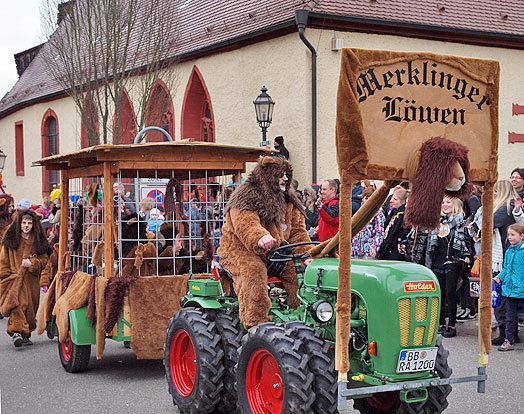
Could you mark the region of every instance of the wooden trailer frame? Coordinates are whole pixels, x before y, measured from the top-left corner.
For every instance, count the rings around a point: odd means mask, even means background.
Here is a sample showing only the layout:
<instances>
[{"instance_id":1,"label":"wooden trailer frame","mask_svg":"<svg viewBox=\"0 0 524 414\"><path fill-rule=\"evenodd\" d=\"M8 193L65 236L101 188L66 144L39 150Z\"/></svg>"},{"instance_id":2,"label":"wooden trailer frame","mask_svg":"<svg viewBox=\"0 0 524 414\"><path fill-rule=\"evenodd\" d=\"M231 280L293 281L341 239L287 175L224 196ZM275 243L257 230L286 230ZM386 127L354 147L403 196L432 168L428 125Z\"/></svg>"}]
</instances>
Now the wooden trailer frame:
<instances>
[{"instance_id":1,"label":"wooden trailer frame","mask_svg":"<svg viewBox=\"0 0 524 414\"><path fill-rule=\"evenodd\" d=\"M210 173L209 176L215 175L232 176L235 183L240 183L242 173L246 172L246 163L257 162L259 157L271 153L267 148L225 145L213 143L198 142L191 140L184 141L119 145L98 145L68 153L50 156L33 162L33 166L40 166L53 171L60 171L61 175L61 223L67 223L68 219L70 187L69 180L85 177L104 177L103 206L113 206L113 175L119 174L123 177L135 178L135 171L154 172L157 178L170 178L172 173L185 180L184 171L198 171ZM103 234L106 241L103 247L103 279L115 277L114 236L112 242L107 242L113 233L114 208L104 208ZM68 226L62 225L60 229L58 270L57 276L66 271L66 260L68 240ZM99 334L97 327L97 358L101 358L104 348L98 346L98 339L105 338L104 333ZM196 179L205 177L194 174L189 178ZM56 301L61 293L57 291ZM39 333L43 330L39 326ZM176 170L182 173L177 175Z\"/></svg>"}]
</instances>

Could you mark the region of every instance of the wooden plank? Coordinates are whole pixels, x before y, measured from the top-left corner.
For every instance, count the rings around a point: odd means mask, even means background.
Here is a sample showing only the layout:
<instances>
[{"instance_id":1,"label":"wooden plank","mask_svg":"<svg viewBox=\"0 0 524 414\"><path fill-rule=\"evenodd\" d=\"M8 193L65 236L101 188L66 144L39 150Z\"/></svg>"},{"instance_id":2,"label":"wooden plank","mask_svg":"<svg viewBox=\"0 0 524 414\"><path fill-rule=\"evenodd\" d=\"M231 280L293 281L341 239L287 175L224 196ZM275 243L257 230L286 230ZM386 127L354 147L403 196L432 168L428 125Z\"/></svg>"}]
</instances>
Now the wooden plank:
<instances>
[{"instance_id":1,"label":"wooden plank","mask_svg":"<svg viewBox=\"0 0 524 414\"><path fill-rule=\"evenodd\" d=\"M111 163L107 162L103 164L104 187L103 192L104 220L104 278L112 278L114 274L114 261L113 256L114 252L113 245L112 229L113 217L113 179L111 171Z\"/></svg>"},{"instance_id":2,"label":"wooden plank","mask_svg":"<svg viewBox=\"0 0 524 414\"><path fill-rule=\"evenodd\" d=\"M245 171L245 162L218 161L198 162L178 161L180 162L156 161L120 161L118 164L120 170L137 170L135 169L144 170L213 170L228 170Z\"/></svg>"},{"instance_id":3,"label":"wooden plank","mask_svg":"<svg viewBox=\"0 0 524 414\"><path fill-rule=\"evenodd\" d=\"M65 270L64 256L65 256L67 248L68 234L68 211L69 207L68 203L69 197L69 181L66 175L62 173L61 176L61 200L60 219L59 254L58 272L64 272Z\"/></svg>"},{"instance_id":4,"label":"wooden plank","mask_svg":"<svg viewBox=\"0 0 524 414\"><path fill-rule=\"evenodd\" d=\"M104 172L102 163L99 165L95 165L87 167L83 167L68 169L64 169L63 171L69 179L85 177L90 177L103 176Z\"/></svg>"},{"instance_id":5,"label":"wooden plank","mask_svg":"<svg viewBox=\"0 0 524 414\"><path fill-rule=\"evenodd\" d=\"M234 151L230 151L218 148L194 147L186 147L181 146L174 148L149 148L143 151L136 150L132 151L106 152L97 152L97 159L100 161L134 161L132 162L142 161L146 162L151 161L171 162L182 161L189 161L193 162L206 161L223 161L246 162L255 162L259 159L259 154L253 154Z\"/></svg>"},{"instance_id":6,"label":"wooden plank","mask_svg":"<svg viewBox=\"0 0 524 414\"><path fill-rule=\"evenodd\" d=\"M68 161L68 166L71 168L81 167L85 167L98 164L96 157L91 157L89 158L73 158Z\"/></svg>"}]
</instances>

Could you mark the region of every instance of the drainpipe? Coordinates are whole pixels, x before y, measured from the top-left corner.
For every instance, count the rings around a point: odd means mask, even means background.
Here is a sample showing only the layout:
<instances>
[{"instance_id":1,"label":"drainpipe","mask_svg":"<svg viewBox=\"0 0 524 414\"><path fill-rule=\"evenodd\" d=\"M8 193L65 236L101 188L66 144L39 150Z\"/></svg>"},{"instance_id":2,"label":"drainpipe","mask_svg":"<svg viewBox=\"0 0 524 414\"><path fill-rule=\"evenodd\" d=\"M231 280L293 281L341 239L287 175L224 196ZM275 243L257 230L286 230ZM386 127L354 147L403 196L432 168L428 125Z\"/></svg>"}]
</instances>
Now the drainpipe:
<instances>
[{"instance_id":1,"label":"drainpipe","mask_svg":"<svg viewBox=\"0 0 524 414\"><path fill-rule=\"evenodd\" d=\"M317 56L316 51L309 41L306 38L304 34L305 29L308 20L309 10L305 9L297 9L295 12L295 18L299 33L299 37L311 52L312 56L312 84L311 88L312 100L312 138L311 142L312 146L312 183L317 183L317 82L316 77L317 73L316 68L316 58Z\"/></svg>"}]
</instances>

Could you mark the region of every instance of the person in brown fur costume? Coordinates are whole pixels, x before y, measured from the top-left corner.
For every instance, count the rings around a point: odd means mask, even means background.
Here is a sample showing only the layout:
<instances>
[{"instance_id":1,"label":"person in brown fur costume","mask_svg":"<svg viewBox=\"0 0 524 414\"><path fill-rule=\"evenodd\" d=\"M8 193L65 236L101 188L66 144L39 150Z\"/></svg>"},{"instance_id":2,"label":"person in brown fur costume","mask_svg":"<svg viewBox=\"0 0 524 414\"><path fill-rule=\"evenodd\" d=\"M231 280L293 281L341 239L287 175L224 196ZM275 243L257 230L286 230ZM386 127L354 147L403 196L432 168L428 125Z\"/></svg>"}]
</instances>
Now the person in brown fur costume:
<instances>
[{"instance_id":1,"label":"person in brown fur costume","mask_svg":"<svg viewBox=\"0 0 524 414\"><path fill-rule=\"evenodd\" d=\"M0 243L3 239L4 235L12 221L12 216L14 209L14 200L12 196L8 194L1 194L0 197ZM0 319L4 318L1 312L0 314Z\"/></svg>"},{"instance_id":2,"label":"person in brown fur costume","mask_svg":"<svg viewBox=\"0 0 524 414\"><path fill-rule=\"evenodd\" d=\"M39 281L42 269L46 266L47 259L48 243L40 221L41 217L31 209L19 211L15 220L8 229L2 242L2 247L0 253L0 311L9 318L7 325L7 333L12 336L15 347L19 347L23 344L29 345L33 343L28 339L36 328L36 315L39 304L40 294L40 285Z\"/></svg>"},{"instance_id":3,"label":"person in brown fur costume","mask_svg":"<svg viewBox=\"0 0 524 414\"><path fill-rule=\"evenodd\" d=\"M239 301L240 319L246 328L269 321L268 313L270 302L267 291L266 250L279 246L284 240L293 243L310 241L305 225L304 207L290 188L292 178L292 166L285 158L267 156L261 159L248 178L232 195L226 207L226 221L222 229L223 233L218 251L221 264L233 274L234 286ZM298 283L294 265L288 262L281 278L286 291L289 306L295 308L300 304L297 295ZM307 252L309 245L294 248L296 252Z\"/></svg>"},{"instance_id":4,"label":"person in brown fur costume","mask_svg":"<svg viewBox=\"0 0 524 414\"><path fill-rule=\"evenodd\" d=\"M4 235L12 221L12 217L14 210L14 200L12 196L8 194L1 194L0 197L0 243L3 239Z\"/></svg>"}]
</instances>

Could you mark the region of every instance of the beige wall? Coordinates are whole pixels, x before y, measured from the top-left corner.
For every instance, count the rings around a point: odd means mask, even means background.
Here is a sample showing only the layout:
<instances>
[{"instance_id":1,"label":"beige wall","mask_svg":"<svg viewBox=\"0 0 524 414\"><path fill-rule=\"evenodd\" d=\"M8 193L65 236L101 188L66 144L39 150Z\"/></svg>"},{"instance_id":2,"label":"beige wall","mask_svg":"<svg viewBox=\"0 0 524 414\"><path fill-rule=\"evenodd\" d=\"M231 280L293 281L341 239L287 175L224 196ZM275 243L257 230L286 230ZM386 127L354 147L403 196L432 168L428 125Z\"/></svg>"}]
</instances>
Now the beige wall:
<instances>
[{"instance_id":1,"label":"beige wall","mask_svg":"<svg viewBox=\"0 0 524 414\"><path fill-rule=\"evenodd\" d=\"M61 153L73 151L79 148L80 144L76 137L80 128L79 118L75 112L72 100L68 98L63 98L54 101L36 104L23 109L0 120L0 147L7 156L3 173L3 182L5 186L5 191L13 195L16 203L22 198L28 198L34 203L42 203L42 167L31 167L32 162L42 158L42 139L41 134L43 117L49 108L56 113L58 123L59 143L59 149ZM23 121L24 156L25 176L16 176L15 137L15 123L19 121Z\"/></svg>"},{"instance_id":2,"label":"beige wall","mask_svg":"<svg viewBox=\"0 0 524 414\"><path fill-rule=\"evenodd\" d=\"M263 84L276 103L272 123L267 133L270 141L277 135L284 136L301 187L311 182L311 60L309 52L296 33L222 54L205 57L178 65L176 86L171 89L175 114L175 139L180 139L183 98L194 64L200 70L210 95L214 112L216 141L221 143L258 146L261 139L261 131L256 121L253 103ZM524 143L508 144L508 131L524 133L524 116L512 117L511 103L524 104L518 97L524 96L524 88L519 80L521 66L524 62L524 51L490 48L401 37L337 32L337 37L344 38L346 47L416 51L422 51L499 60L501 67L501 84L499 108L499 172L501 178L507 178L513 166L523 166ZM58 115L60 152L67 152L80 148L80 123L72 99L64 98L56 101L34 105L0 120L0 147L8 156L4 172L4 183L17 200L25 196L36 202L41 199L41 172L39 168L30 168L31 162L41 157L41 118L49 107ZM336 98L341 52L331 51L332 30L326 31L307 29L305 34L312 44L318 47L317 70L318 86L318 181L338 176L334 143L335 137ZM24 142L26 173L24 177L15 177L14 123L24 120ZM130 93L132 100L135 93L130 87Z\"/></svg>"}]
</instances>

